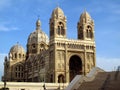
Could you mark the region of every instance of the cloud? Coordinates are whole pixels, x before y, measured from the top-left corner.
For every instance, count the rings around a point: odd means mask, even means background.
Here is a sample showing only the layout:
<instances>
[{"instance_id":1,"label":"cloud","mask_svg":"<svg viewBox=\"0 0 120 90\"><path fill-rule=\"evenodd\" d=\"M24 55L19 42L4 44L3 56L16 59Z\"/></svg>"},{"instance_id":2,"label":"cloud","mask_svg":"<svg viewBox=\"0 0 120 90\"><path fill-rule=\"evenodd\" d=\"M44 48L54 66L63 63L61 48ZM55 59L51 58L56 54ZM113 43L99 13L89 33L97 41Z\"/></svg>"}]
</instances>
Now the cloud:
<instances>
[{"instance_id":1,"label":"cloud","mask_svg":"<svg viewBox=\"0 0 120 90\"><path fill-rule=\"evenodd\" d=\"M16 27L10 27L4 26L0 26L0 31L14 31L19 29Z\"/></svg>"},{"instance_id":2,"label":"cloud","mask_svg":"<svg viewBox=\"0 0 120 90\"><path fill-rule=\"evenodd\" d=\"M11 26L11 22L7 21L2 22L1 20L0 25L0 31L12 31L19 30L18 27L14 26Z\"/></svg>"},{"instance_id":3,"label":"cloud","mask_svg":"<svg viewBox=\"0 0 120 90\"><path fill-rule=\"evenodd\" d=\"M111 71L116 70L119 65L120 67L120 58L115 58L101 57L97 57L96 62L97 62L97 66L105 70L106 71Z\"/></svg>"}]
</instances>

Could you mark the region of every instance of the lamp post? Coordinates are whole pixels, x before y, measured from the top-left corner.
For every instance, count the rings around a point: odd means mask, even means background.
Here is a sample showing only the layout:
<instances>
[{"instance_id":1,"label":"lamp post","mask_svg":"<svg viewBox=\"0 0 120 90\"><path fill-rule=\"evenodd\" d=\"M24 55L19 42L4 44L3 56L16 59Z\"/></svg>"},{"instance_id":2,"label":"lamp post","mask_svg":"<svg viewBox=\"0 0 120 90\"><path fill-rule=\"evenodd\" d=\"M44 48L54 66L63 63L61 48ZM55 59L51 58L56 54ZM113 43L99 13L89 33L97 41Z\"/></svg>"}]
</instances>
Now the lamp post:
<instances>
[{"instance_id":1,"label":"lamp post","mask_svg":"<svg viewBox=\"0 0 120 90\"><path fill-rule=\"evenodd\" d=\"M6 90L6 81L4 79L4 90Z\"/></svg>"},{"instance_id":2,"label":"lamp post","mask_svg":"<svg viewBox=\"0 0 120 90\"><path fill-rule=\"evenodd\" d=\"M6 72L4 75L4 90L6 90Z\"/></svg>"},{"instance_id":3,"label":"lamp post","mask_svg":"<svg viewBox=\"0 0 120 90\"><path fill-rule=\"evenodd\" d=\"M45 81L45 73L44 76L44 85L43 86L44 90L46 90Z\"/></svg>"},{"instance_id":4,"label":"lamp post","mask_svg":"<svg viewBox=\"0 0 120 90\"><path fill-rule=\"evenodd\" d=\"M7 56L5 57L4 68L4 88L3 86L4 90L6 90L6 77L8 64L7 63Z\"/></svg>"},{"instance_id":5,"label":"lamp post","mask_svg":"<svg viewBox=\"0 0 120 90\"><path fill-rule=\"evenodd\" d=\"M5 69L4 78L4 90L6 90L6 83L7 79L6 81L7 77L6 79L7 71Z\"/></svg>"}]
</instances>

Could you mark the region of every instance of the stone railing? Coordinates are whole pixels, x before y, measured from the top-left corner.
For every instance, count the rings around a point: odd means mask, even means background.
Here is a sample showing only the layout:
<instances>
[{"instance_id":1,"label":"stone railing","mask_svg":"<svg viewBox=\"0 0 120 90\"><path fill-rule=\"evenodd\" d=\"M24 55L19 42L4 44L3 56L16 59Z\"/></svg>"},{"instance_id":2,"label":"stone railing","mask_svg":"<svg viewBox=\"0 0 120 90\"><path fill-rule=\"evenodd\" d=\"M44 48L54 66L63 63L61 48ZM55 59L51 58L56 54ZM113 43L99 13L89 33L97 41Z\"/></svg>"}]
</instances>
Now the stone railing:
<instances>
[{"instance_id":1,"label":"stone railing","mask_svg":"<svg viewBox=\"0 0 120 90\"><path fill-rule=\"evenodd\" d=\"M110 74L108 74L106 79L103 84L100 90L105 90L105 89L107 85L110 81L110 76L111 78Z\"/></svg>"},{"instance_id":2,"label":"stone railing","mask_svg":"<svg viewBox=\"0 0 120 90\"><path fill-rule=\"evenodd\" d=\"M120 71L120 66L118 66L118 67L115 74L114 79L117 80L118 75Z\"/></svg>"}]
</instances>

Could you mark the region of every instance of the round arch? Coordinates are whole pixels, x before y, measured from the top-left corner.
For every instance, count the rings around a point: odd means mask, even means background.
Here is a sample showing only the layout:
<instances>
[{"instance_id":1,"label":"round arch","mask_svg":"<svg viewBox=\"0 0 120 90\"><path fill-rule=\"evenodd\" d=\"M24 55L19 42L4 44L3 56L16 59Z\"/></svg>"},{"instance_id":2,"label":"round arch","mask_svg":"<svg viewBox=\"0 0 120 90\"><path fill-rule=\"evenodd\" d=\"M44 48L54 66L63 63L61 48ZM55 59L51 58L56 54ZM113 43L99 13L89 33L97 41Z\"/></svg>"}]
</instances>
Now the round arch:
<instances>
[{"instance_id":1,"label":"round arch","mask_svg":"<svg viewBox=\"0 0 120 90\"><path fill-rule=\"evenodd\" d=\"M64 83L64 75L62 74L61 73L58 77L58 83Z\"/></svg>"},{"instance_id":2,"label":"round arch","mask_svg":"<svg viewBox=\"0 0 120 90\"><path fill-rule=\"evenodd\" d=\"M69 74L70 80L71 82L73 78L77 75L81 75L82 73L82 61L80 57L76 55L74 55L70 57L69 62Z\"/></svg>"}]
</instances>

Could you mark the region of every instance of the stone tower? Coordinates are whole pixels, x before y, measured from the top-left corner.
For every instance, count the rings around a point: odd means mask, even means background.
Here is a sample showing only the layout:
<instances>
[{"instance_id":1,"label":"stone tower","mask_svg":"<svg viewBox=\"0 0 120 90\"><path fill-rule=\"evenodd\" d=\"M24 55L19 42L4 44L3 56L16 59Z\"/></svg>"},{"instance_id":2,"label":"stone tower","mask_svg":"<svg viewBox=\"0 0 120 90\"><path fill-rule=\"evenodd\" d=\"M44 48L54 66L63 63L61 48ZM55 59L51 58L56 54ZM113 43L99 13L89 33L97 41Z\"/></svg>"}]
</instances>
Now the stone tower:
<instances>
[{"instance_id":1,"label":"stone tower","mask_svg":"<svg viewBox=\"0 0 120 90\"><path fill-rule=\"evenodd\" d=\"M60 40L61 42L62 38L64 41L66 38L66 18L64 14L64 13L61 8L58 7L54 9L51 16L50 21L50 49L49 53L50 51L50 57L49 55L50 59L50 82L61 82L60 80L64 81L63 80L64 77L65 79L65 73L64 75L65 71L64 73L65 67L65 53L63 49L63 51L61 50L59 51L57 47L57 42L55 41ZM63 46L64 48L64 44L63 42ZM64 56L61 56L62 55Z\"/></svg>"},{"instance_id":2,"label":"stone tower","mask_svg":"<svg viewBox=\"0 0 120 90\"><path fill-rule=\"evenodd\" d=\"M83 41L84 41L85 45L84 43L85 57L84 56L85 59L85 74L89 72L90 71L92 67L96 66L96 53L95 49L96 51L95 46L94 31L94 22L90 15L87 11L85 11L81 14L80 19L77 25L78 35L78 40Z\"/></svg>"},{"instance_id":3,"label":"stone tower","mask_svg":"<svg viewBox=\"0 0 120 90\"><path fill-rule=\"evenodd\" d=\"M50 40L52 40L56 38L66 38L66 18L64 14L64 13L61 8L58 7L54 9L51 16L50 21Z\"/></svg>"},{"instance_id":4,"label":"stone tower","mask_svg":"<svg viewBox=\"0 0 120 90\"><path fill-rule=\"evenodd\" d=\"M77 26L78 32L78 39L81 40L90 41L94 41L94 22L91 17L88 13L89 12L85 11L81 14L80 19Z\"/></svg>"}]
</instances>

